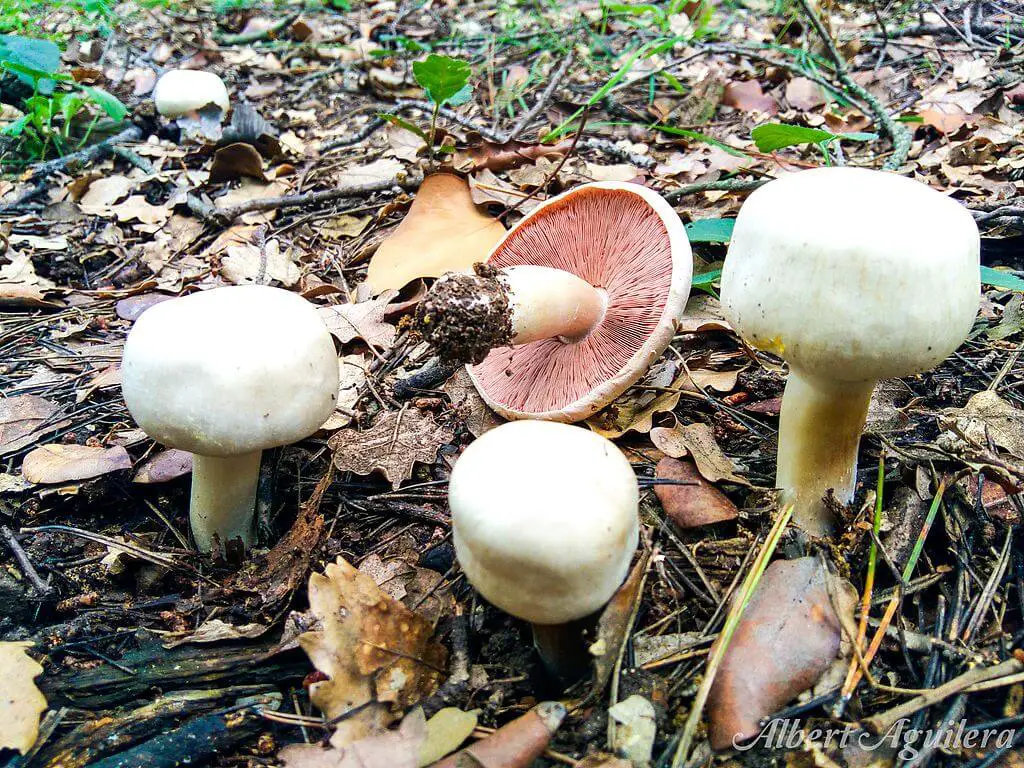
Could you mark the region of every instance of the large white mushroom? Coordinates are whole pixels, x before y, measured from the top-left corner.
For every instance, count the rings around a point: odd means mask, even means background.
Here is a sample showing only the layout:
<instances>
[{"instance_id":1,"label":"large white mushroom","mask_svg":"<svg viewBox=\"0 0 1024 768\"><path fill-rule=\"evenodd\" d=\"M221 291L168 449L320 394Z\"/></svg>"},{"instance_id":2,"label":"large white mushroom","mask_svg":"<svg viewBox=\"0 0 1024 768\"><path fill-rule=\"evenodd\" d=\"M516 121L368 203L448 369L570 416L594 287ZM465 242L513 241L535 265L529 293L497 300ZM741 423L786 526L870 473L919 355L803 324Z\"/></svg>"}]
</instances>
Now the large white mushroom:
<instances>
[{"instance_id":1,"label":"large white mushroom","mask_svg":"<svg viewBox=\"0 0 1024 768\"><path fill-rule=\"evenodd\" d=\"M146 433L164 445L194 453L190 519L193 536L200 551L222 551L236 540L244 547L251 545L255 497L262 450L301 440L316 431L332 413L337 398L339 369L333 341L316 310L297 294L263 285L219 288L163 302L142 313L126 340L122 364L123 394L131 415Z\"/></svg>"},{"instance_id":2,"label":"large white mushroom","mask_svg":"<svg viewBox=\"0 0 1024 768\"><path fill-rule=\"evenodd\" d=\"M574 677L586 669L588 659L578 620L590 617L610 599L625 578L638 541L638 484L629 462L611 442L587 430L554 422L521 421L507 423L484 434L467 448L456 463L450 478L449 497L457 558L468 580L486 599L509 614L532 623L539 653L550 668L563 677Z\"/></svg>"},{"instance_id":3,"label":"large white mushroom","mask_svg":"<svg viewBox=\"0 0 1024 768\"><path fill-rule=\"evenodd\" d=\"M823 168L788 175L757 189L741 207L723 270L720 293L726 318L751 345L787 359L790 369L781 411L777 481L785 501L794 504L794 519L814 534L829 534L836 523L822 498L830 489L839 502L850 502L855 489L858 446L873 388L879 379L911 375L931 368L950 355L969 333L979 305L979 234L971 215L962 205L923 184L890 173L854 168Z\"/></svg>"}]
</instances>

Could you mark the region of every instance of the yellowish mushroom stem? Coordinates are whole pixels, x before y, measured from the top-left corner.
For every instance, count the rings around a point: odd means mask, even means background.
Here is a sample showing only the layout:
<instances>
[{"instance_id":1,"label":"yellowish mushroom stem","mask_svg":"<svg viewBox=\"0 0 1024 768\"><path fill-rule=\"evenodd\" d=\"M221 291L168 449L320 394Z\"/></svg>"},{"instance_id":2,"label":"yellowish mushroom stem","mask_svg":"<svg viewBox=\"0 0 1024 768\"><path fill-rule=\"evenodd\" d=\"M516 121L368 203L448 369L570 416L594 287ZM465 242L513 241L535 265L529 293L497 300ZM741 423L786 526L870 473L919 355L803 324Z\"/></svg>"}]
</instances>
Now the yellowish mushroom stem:
<instances>
[{"instance_id":1,"label":"yellowish mushroom stem","mask_svg":"<svg viewBox=\"0 0 1024 768\"><path fill-rule=\"evenodd\" d=\"M230 541L240 540L243 548L248 550L253 538L253 519L262 450L234 456L216 457L193 455L193 470L190 515L191 530L198 549L206 554L215 550L222 554Z\"/></svg>"},{"instance_id":2,"label":"yellowish mushroom stem","mask_svg":"<svg viewBox=\"0 0 1024 768\"><path fill-rule=\"evenodd\" d=\"M794 505L793 519L806 530L815 535L829 535L835 530L836 520L822 499L830 488L839 502L847 503L852 500L855 487L859 441L865 423L874 382L846 382L825 379L791 368L784 394L780 418L777 483L782 492L782 503Z\"/></svg>"}]
</instances>

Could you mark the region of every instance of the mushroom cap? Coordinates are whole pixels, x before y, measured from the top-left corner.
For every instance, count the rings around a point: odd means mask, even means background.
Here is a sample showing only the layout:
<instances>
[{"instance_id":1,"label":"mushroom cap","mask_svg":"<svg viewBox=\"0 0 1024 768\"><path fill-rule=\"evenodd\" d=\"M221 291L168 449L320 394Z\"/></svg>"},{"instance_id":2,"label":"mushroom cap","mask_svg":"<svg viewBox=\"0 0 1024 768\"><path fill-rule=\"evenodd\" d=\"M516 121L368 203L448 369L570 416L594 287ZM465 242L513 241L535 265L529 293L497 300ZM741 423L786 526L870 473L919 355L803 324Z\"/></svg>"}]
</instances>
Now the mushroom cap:
<instances>
[{"instance_id":1,"label":"mushroom cap","mask_svg":"<svg viewBox=\"0 0 1024 768\"><path fill-rule=\"evenodd\" d=\"M168 71L160 77L154 89L153 96L158 113L172 120L190 112L196 111L210 104L216 104L225 114L229 108L229 97L225 84L219 76L210 71L177 69Z\"/></svg>"},{"instance_id":2,"label":"mushroom cap","mask_svg":"<svg viewBox=\"0 0 1024 768\"><path fill-rule=\"evenodd\" d=\"M951 354L968 333L978 310L980 292L979 262L980 240L976 224L964 206L921 183L886 172L844 166L803 171L774 180L752 193L739 212L721 279L722 306L727 319L753 346L776 353L806 372L835 380L864 381L909 375L932 367Z\"/></svg>"},{"instance_id":3,"label":"mushroom cap","mask_svg":"<svg viewBox=\"0 0 1024 768\"><path fill-rule=\"evenodd\" d=\"M582 185L549 200L531 211L496 247L486 263L498 269L524 264L551 267L573 273L607 293L608 305L604 318L588 335L574 342L552 338L493 350L482 363L467 368L484 401L498 413L510 419L533 418L565 422L578 421L596 413L639 379L670 343L688 296L692 274L692 256L684 225L667 201L654 191L631 183L600 182Z\"/></svg>"},{"instance_id":4,"label":"mushroom cap","mask_svg":"<svg viewBox=\"0 0 1024 768\"><path fill-rule=\"evenodd\" d=\"M457 558L471 584L489 601L507 613L537 624L560 624L589 615L606 603L625 579L638 539L638 484L628 460L609 440L582 428L546 421L520 421L503 424L475 440L458 459L450 476L449 497Z\"/></svg>"},{"instance_id":5,"label":"mushroom cap","mask_svg":"<svg viewBox=\"0 0 1024 768\"><path fill-rule=\"evenodd\" d=\"M339 369L333 341L314 307L296 294L281 289L256 285L218 288L156 304L141 315L127 337L122 362L123 395L134 420L150 436L164 445L208 456L230 456L291 443L313 434L333 412L338 390Z\"/></svg>"}]
</instances>

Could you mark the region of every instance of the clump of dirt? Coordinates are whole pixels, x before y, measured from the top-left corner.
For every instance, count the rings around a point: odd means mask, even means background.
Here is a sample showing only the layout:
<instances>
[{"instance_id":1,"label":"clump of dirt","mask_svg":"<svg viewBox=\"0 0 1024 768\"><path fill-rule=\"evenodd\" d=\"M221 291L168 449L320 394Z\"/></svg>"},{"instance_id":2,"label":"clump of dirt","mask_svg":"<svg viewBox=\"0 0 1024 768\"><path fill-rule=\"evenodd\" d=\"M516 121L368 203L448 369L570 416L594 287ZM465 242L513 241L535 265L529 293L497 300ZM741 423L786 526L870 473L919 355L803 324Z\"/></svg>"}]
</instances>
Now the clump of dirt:
<instances>
[{"instance_id":1,"label":"clump of dirt","mask_svg":"<svg viewBox=\"0 0 1024 768\"><path fill-rule=\"evenodd\" d=\"M493 348L510 345L512 338L512 329L508 295L496 270L480 263L474 275L454 274L445 275L437 280L419 306L416 319L416 327L445 363L460 365L480 363Z\"/></svg>"}]
</instances>

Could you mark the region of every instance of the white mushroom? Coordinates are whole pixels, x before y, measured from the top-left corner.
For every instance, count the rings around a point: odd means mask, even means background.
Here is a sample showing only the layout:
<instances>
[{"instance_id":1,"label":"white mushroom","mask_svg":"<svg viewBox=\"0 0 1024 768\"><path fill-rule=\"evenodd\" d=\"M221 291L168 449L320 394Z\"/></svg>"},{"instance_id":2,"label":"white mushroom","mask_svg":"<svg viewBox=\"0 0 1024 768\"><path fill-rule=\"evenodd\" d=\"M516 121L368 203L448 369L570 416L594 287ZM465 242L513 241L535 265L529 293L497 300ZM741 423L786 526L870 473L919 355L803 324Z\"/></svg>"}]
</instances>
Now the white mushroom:
<instances>
[{"instance_id":1,"label":"white mushroom","mask_svg":"<svg viewBox=\"0 0 1024 768\"><path fill-rule=\"evenodd\" d=\"M333 412L338 389L338 365L333 341L315 309L297 294L265 286L241 286L215 289L160 303L140 315L126 341L122 365L124 400L137 423L150 436L162 444L194 453L190 518L193 535L201 552L222 551L229 543L239 539L243 547L251 545L253 511L262 450L300 440L315 432Z\"/></svg>"},{"instance_id":2,"label":"white mushroom","mask_svg":"<svg viewBox=\"0 0 1024 768\"><path fill-rule=\"evenodd\" d=\"M852 168L822 168L785 176L753 192L739 213L720 284L725 317L750 344L785 358L791 367L781 410L777 483L786 502L794 503L794 520L817 535L830 533L835 523L822 498L831 489L839 502L850 502L855 489L858 446L873 388L879 379L910 375L931 368L953 352L970 330L979 305L979 234L971 215L962 205L923 184L890 173Z\"/></svg>"},{"instance_id":3,"label":"white mushroom","mask_svg":"<svg viewBox=\"0 0 1024 768\"><path fill-rule=\"evenodd\" d=\"M625 579L638 539L638 484L629 462L611 442L585 429L552 422L519 420L494 428L472 443L457 461L448 484L456 555L468 580L485 598L505 612L534 624L536 645L548 666L568 678L586 668L587 658L579 628L569 623L591 616L609 600Z\"/></svg>"},{"instance_id":4,"label":"white mushroom","mask_svg":"<svg viewBox=\"0 0 1024 768\"><path fill-rule=\"evenodd\" d=\"M158 113L172 120L194 113L211 104L216 105L225 114L229 108L229 98L227 90L221 78L213 72L198 70L187 70L179 69L169 71L160 77L154 89L153 96Z\"/></svg>"}]
</instances>

